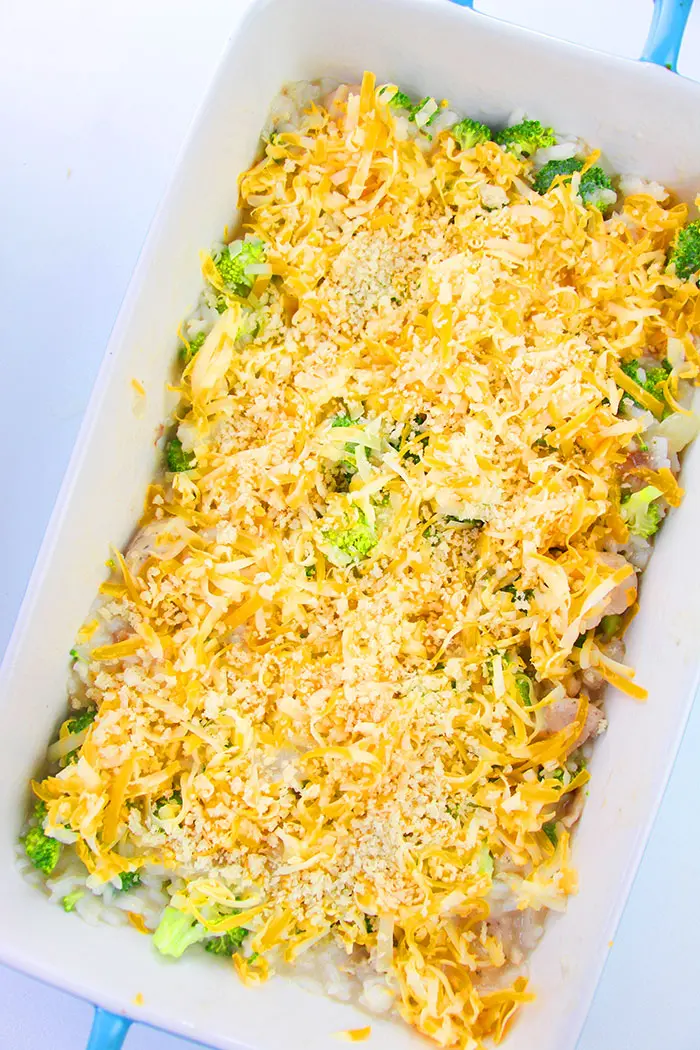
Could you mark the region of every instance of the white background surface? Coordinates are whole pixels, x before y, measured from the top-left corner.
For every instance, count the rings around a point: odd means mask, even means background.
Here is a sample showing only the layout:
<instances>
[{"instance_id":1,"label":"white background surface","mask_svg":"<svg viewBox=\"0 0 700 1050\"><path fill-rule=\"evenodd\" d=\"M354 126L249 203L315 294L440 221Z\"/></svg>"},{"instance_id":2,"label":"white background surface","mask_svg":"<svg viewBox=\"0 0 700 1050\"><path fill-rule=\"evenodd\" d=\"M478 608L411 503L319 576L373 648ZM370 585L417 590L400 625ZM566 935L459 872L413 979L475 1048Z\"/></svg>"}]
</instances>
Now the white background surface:
<instances>
[{"instance_id":1,"label":"white background surface","mask_svg":"<svg viewBox=\"0 0 700 1050\"><path fill-rule=\"evenodd\" d=\"M107 338L151 218L172 171L181 143L227 40L248 0L32 0L0 0L0 412L0 653L4 649L74 441ZM615 942L578 1050L699 1050L700 1030L695 1007L700 970L697 942L700 853L696 758L700 751L700 707L696 705L664 803ZM640 53L651 14L652 0L476 0L480 10L562 37L633 57ZM81 1050L86 1045L92 1011L86 1004L0 967L0 1050ZM136 1026L127 1039L128 1050L184 1050L195 1045ZM700 3L691 16L679 69L700 81Z\"/></svg>"}]
</instances>

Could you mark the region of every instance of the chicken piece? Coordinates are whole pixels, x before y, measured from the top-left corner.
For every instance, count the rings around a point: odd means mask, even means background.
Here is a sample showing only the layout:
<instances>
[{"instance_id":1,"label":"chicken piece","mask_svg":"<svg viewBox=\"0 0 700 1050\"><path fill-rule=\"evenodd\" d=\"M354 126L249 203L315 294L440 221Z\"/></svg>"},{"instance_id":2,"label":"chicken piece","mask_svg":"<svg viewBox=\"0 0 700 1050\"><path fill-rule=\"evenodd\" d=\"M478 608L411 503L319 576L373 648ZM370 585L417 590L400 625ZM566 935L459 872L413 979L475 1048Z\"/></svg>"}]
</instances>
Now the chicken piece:
<instances>
[{"instance_id":1,"label":"chicken piece","mask_svg":"<svg viewBox=\"0 0 700 1050\"><path fill-rule=\"evenodd\" d=\"M161 520L151 521L136 533L125 554L126 563L132 572L138 572L149 557L154 557L159 560L176 558L188 544L198 545L198 535L189 529L182 519L175 517L169 517Z\"/></svg>"},{"instance_id":2,"label":"chicken piece","mask_svg":"<svg viewBox=\"0 0 700 1050\"><path fill-rule=\"evenodd\" d=\"M602 553L598 557L601 562L616 571L622 569L626 570L623 579L581 620L580 629L582 633L598 626L604 616L622 614L635 602L637 594L637 578L635 568L625 558L618 554Z\"/></svg>"},{"instance_id":3,"label":"chicken piece","mask_svg":"<svg viewBox=\"0 0 700 1050\"><path fill-rule=\"evenodd\" d=\"M545 708L543 712L545 732L550 733L560 732L575 720L578 708L578 700L572 697L565 697L554 701ZM603 732L607 724L602 711L590 703L582 732L571 747L580 747L590 738Z\"/></svg>"},{"instance_id":4,"label":"chicken piece","mask_svg":"<svg viewBox=\"0 0 700 1050\"><path fill-rule=\"evenodd\" d=\"M523 960L534 948L542 935L543 929L543 912L528 908L523 910L509 911L504 913L497 918L490 919L487 924L489 933L499 938L506 958L515 965L519 965Z\"/></svg>"}]
</instances>

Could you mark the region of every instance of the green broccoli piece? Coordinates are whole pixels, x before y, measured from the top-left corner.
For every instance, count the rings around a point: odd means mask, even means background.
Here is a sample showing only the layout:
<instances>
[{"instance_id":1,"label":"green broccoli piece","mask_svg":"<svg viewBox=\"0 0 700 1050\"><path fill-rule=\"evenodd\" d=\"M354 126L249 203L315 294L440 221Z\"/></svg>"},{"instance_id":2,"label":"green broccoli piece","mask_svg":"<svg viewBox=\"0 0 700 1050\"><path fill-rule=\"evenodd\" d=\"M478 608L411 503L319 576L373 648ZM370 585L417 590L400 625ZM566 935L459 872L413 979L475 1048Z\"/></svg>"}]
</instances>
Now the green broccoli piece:
<instances>
[{"instance_id":1,"label":"green broccoli piece","mask_svg":"<svg viewBox=\"0 0 700 1050\"><path fill-rule=\"evenodd\" d=\"M461 150L468 150L484 142L489 141L493 138L491 129L486 125L470 118L465 118L451 128L451 133L457 142Z\"/></svg>"},{"instance_id":2,"label":"green broccoli piece","mask_svg":"<svg viewBox=\"0 0 700 1050\"><path fill-rule=\"evenodd\" d=\"M636 357L630 361L620 361L620 368L624 374L644 388L646 392L653 395L659 401L665 403L662 385L671 374L672 366L670 361L662 361L660 365L654 369L647 369L641 365ZM625 390L621 400L620 404L636 404L639 409L645 406Z\"/></svg>"},{"instance_id":3,"label":"green broccoli piece","mask_svg":"<svg viewBox=\"0 0 700 1050\"><path fill-rule=\"evenodd\" d=\"M619 633L622 623L622 615L611 614L603 617L600 622L599 626L599 630L601 637L604 642L609 642L613 637Z\"/></svg>"},{"instance_id":4,"label":"green broccoli piece","mask_svg":"<svg viewBox=\"0 0 700 1050\"><path fill-rule=\"evenodd\" d=\"M522 589L517 587L514 582L501 588L502 591L511 595L516 606L523 606L530 602L534 596L534 591L531 587Z\"/></svg>"},{"instance_id":5,"label":"green broccoli piece","mask_svg":"<svg viewBox=\"0 0 700 1050\"><path fill-rule=\"evenodd\" d=\"M422 433L421 429L427 420L426 414L418 412L408 424L404 424L401 435L389 438L389 443L396 451L400 451L403 444L411 443L416 447L416 451L405 450L401 458L417 465L421 460L421 452L425 450L429 442L429 436Z\"/></svg>"},{"instance_id":6,"label":"green broccoli piece","mask_svg":"<svg viewBox=\"0 0 700 1050\"><path fill-rule=\"evenodd\" d=\"M242 242L232 251L230 246L226 246L215 260L215 264L225 284L237 295L241 297L248 296L255 282L255 274L250 272L249 267L264 262L265 258L265 246L263 242L255 238L250 238Z\"/></svg>"},{"instance_id":7,"label":"green broccoli piece","mask_svg":"<svg viewBox=\"0 0 700 1050\"><path fill-rule=\"evenodd\" d=\"M206 951L213 954L231 956L239 950L249 931L242 927L237 927L222 935L218 935L211 936L205 941L204 946Z\"/></svg>"},{"instance_id":8,"label":"green broccoli piece","mask_svg":"<svg viewBox=\"0 0 700 1050\"><path fill-rule=\"evenodd\" d=\"M140 886L141 884L141 875L136 871L129 871L120 874L120 892L128 892Z\"/></svg>"},{"instance_id":9,"label":"green broccoli piece","mask_svg":"<svg viewBox=\"0 0 700 1050\"><path fill-rule=\"evenodd\" d=\"M462 518L456 515L449 515L445 515L445 520L470 528L480 528L485 524L485 520L474 518Z\"/></svg>"},{"instance_id":10,"label":"green broccoli piece","mask_svg":"<svg viewBox=\"0 0 700 1050\"><path fill-rule=\"evenodd\" d=\"M345 529L333 529L325 531L324 535L327 540L342 556L342 564L356 563L365 558L376 545L378 541L378 537L373 527L370 526L364 513L358 509L358 518L355 524L350 525Z\"/></svg>"},{"instance_id":11,"label":"green broccoli piece","mask_svg":"<svg viewBox=\"0 0 700 1050\"><path fill-rule=\"evenodd\" d=\"M411 110L413 109L413 104L409 96L404 92L398 89L389 102L389 105L393 108Z\"/></svg>"},{"instance_id":12,"label":"green broccoli piece","mask_svg":"<svg viewBox=\"0 0 700 1050\"><path fill-rule=\"evenodd\" d=\"M79 713L76 717L69 720L66 724L67 732L72 735L80 733L88 727L95 719L97 712L96 708L89 708Z\"/></svg>"},{"instance_id":13,"label":"green broccoli piece","mask_svg":"<svg viewBox=\"0 0 700 1050\"><path fill-rule=\"evenodd\" d=\"M86 893L82 890L77 890L70 894L69 894L62 899L62 906L68 914L74 910L77 903Z\"/></svg>"},{"instance_id":14,"label":"green broccoli piece","mask_svg":"<svg viewBox=\"0 0 700 1050\"><path fill-rule=\"evenodd\" d=\"M161 811L165 806L174 805L178 807L182 807L182 796L180 791L176 789L167 796L163 796L155 803L154 810L155 815L159 816Z\"/></svg>"},{"instance_id":15,"label":"green broccoli piece","mask_svg":"<svg viewBox=\"0 0 700 1050\"><path fill-rule=\"evenodd\" d=\"M539 194L543 195L548 192L557 176L570 176L582 169L585 161L573 157L562 160L552 160L546 163L537 173L533 181L533 187ZM578 193L585 204L590 203L604 210L607 205L600 202L600 191L612 189L612 184L610 178L600 166L593 166L583 174L580 181Z\"/></svg>"},{"instance_id":16,"label":"green broccoli piece","mask_svg":"<svg viewBox=\"0 0 700 1050\"><path fill-rule=\"evenodd\" d=\"M169 471L175 473L186 471L192 468L195 462L195 457L194 453L185 451L179 438L175 437L168 442L166 449L166 458L167 466Z\"/></svg>"},{"instance_id":17,"label":"green broccoli piece","mask_svg":"<svg viewBox=\"0 0 700 1050\"><path fill-rule=\"evenodd\" d=\"M700 269L700 220L695 220L678 232L668 258L668 265L674 267L676 276L681 280L686 281L695 275Z\"/></svg>"},{"instance_id":18,"label":"green broccoli piece","mask_svg":"<svg viewBox=\"0 0 700 1050\"><path fill-rule=\"evenodd\" d=\"M672 371L672 367L669 361L664 360L660 367L654 367L646 370L646 379L644 383L644 388L659 400L664 401L665 399L663 385Z\"/></svg>"},{"instance_id":19,"label":"green broccoli piece","mask_svg":"<svg viewBox=\"0 0 700 1050\"><path fill-rule=\"evenodd\" d=\"M193 336L188 345L183 343L180 352L180 358L185 365L188 364L201 348L206 338L206 333L202 331Z\"/></svg>"},{"instance_id":20,"label":"green broccoli piece","mask_svg":"<svg viewBox=\"0 0 700 1050\"><path fill-rule=\"evenodd\" d=\"M166 956L176 958L181 957L188 947L204 940L210 935L206 927L188 915L169 905L165 910L158 926L153 935L153 944L159 953Z\"/></svg>"},{"instance_id":21,"label":"green broccoli piece","mask_svg":"<svg viewBox=\"0 0 700 1050\"><path fill-rule=\"evenodd\" d=\"M579 187L579 195L585 204L593 205L603 212L608 208L609 204L601 199L601 191L612 190L612 183L610 178L600 166L594 165L587 170L581 177Z\"/></svg>"},{"instance_id":22,"label":"green broccoli piece","mask_svg":"<svg viewBox=\"0 0 700 1050\"><path fill-rule=\"evenodd\" d=\"M542 830L554 847L556 848L558 841L558 835L556 827L556 821L548 821L543 824Z\"/></svg>"},{"instance_id":23,"label":"green broccoli piece","mask_svg":"<svg viewBox=\"0 0 700 1050\"><path fill-rule=\"evenodd\" d=\"M655 501L664 494L654 486L650 485L623 498L621 505L621 514L628 526L631 533L644 538L648 538L655 534L659 527L661 519L660 511Z\"/></svg>"},{"instance_id":24,"label":"green broccoli piece","mask_svg":"<svg viewBox=\"0 0 700 1050\"><path fill-rule=\"evenodd\" d=\"M487 875L491 877L494 871L494 860L492 855L487 846L485 845L481 849L479 856L478 873Z\"/></svg>"},{"instance_id":25,"label":"green broccoli piece","mask_svg":"<svg viewBox=\"0 0 700 1050\"><path fill-rule=\"evenodd\" d=\"M35 807L33 816L39 822L30 828L23 840L26 855L33 865L45 875L51 874L57 865L61 851L61 845L57 840L47 836L43 828L43 821L46 816L46 805L42 802L38 802Z\"/></svg>"},{"instance_id":26,"label":"green broccoli piece","mask_svg":"<svg viewBox=\"0 0 700 1050\"><path fill-rule=\"evenodd\" d=\"M368 915L365 915L364 918L365 929L368 934L371 934L375 932L376 919L372 916Z\"/></svg>"},{"instance_id":27,"label":"green broccoli piece","mask_svg":"<svg viewBox=\"0 0 700 1050\"><path fill-rule=\"evenodd\" d=\"M517 124L504 129L495 136L495 141L505 149L510 152L528 157L541 148L546 148L555 144L555 134L553 129L545 127L538 121L526 119Z\"/></svg>"},{"instance_id":28,"label":"green broccoli piece","mask_svg":"<svg viewBox=\"0 0 700 1050\"><path fill-rule=\"evenodd\" d=\"M529 676L524 673L519 673L515 675L515 682L518 693L523 702L524 706L528 707L532 706L534 695L534 689L533 684Z\"/></svg>"},{"instance_id":29,"label":"green broccoli piece","mask_svg":"<svg viewBox=\"0 0 700 1050\"><path fill-rule=\"evenodd\" d=\"M261 311L255 310L244 310L238 329L237 340L245 345L256 338L262 330L264 321L264 316Z\"/></svg>"},{"instance_id":30,"label":"green broccoli piece","mask_svg":"<svg viewBox=\"0 0 700 1050\"><path fill-rule=\"evenodd\" d=\"M349 492L351 483L353 478L357 472L355 465L347 460L341 460L327 471L327 479L329 488L334 492L345 493Z\"/></svg>"},{"instance_id":31,"label":"green broccoli piece","mask_svg":"<svg viewBox=\"0 0 700 1050\"><path fill-rule=\"evenodd\" d=\"M434 121L440 112L440 108L435 99L429 96L425 96L416 104L411 107L409 120L416 123L422 128L430 126ZM425 109L429 114L425 119L418 120L418 115ZM433 105L436 108L432 109Z\"/></svg>"},{"instance_id":32,"label":"green broccoli piece","mask_svg":"<svg viewBox=\"0 0 700 1050\"><path fill-rule=\"evenodd\" d=\"M341 427L350 427L356 425L356 421L346 414L339 414L332 419L331 426L332 428Z\"/></svg>"},{"instance_id":33,"label":"green broccoli piece","mask_svg":"<svg viewBox=\"0 0 700 1050\"><path fill-rule=\"evenodd\" d=\"M659 367L646 368L641 365L637 358L626 362L620 362L620 369L636 383L659 400L665 402L664 392L662 385L673 370L670 361L664 360ZM642 408L644 407L636 398L625 392L622 401L629 401Z\"/></svg>"}]
</instances>

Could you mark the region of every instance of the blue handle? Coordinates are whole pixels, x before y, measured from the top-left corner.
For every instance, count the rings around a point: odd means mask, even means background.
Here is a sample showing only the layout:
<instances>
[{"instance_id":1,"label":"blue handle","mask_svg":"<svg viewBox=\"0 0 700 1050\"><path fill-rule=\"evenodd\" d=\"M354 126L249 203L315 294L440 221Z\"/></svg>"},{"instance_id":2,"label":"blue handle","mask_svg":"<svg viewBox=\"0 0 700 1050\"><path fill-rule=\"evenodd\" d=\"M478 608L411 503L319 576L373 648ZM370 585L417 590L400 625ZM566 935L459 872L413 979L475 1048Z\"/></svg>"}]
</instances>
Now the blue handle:
<instances>
[{"instance_id":1,"label":"blue handle","mask_svg":"<svg viewBox=\"0 0 700 1050\"><path fill-rule=\"evenodd\" d=\"M105 1011L100 1008L96 1008L93 1024L88 1044L87 1050L121 1050L131 1023L128 1019Z\"/></svg>"},{"instance_id":2,"label":"blue handle","mask_svg":"<svg viewBox=\"0 0 700 1050\"><path fill-rule=\"evenodd\" d=\"M693 0L655 0L652 24L642 54L642 60L657 64L675 72L684 32L692 5Z\"/></svg>"},{"instance_id":3,"label":"blue handle","mask_svg":"<svg viewBox=\"0 0 700 1050\"><path fill-rule=\"evenodd\" d=\"M654 0L654 9L652 22L641 59L664 67L674 72L676 71L676 65L688 17L694 0ZM455 4L470 9L474 9L474 0L450 0Z\"/></svg>"}]
</instances>

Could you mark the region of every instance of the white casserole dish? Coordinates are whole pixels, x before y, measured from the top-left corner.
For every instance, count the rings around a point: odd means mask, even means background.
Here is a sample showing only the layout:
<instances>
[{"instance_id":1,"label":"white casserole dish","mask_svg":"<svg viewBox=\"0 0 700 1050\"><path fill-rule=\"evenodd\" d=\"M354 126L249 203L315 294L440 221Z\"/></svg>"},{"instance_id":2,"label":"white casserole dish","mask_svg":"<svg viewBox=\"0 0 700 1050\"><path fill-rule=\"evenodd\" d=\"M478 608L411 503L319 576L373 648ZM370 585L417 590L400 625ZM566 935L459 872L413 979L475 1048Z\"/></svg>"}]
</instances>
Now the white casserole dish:
<instances>
[{"instance_id":1,"label":"white casserole dish","mask_svg":"<svg viewBox=\"0 0 700 1050\"><path fill-rule=\"evenodd\" d=\"M367 1016L277 979L256 991L245 990L219 962L198 955L168 966L131 930L87 927L50 904L19 877L14 866L15 848L27 797L27 780L42 761L49 732L64 710L67 654L100 581L110 542L121 546L129 538L158 458L153 436L168 412L164 386L174 354L176 325L200 292L199 253L231 219L236 177L251 161L269 103L283 81L321 76L355 79L366 67L416 93L449 97L457 109L498 124L517 106L562 131L571 131L602 147L613 168L657 179L690 198L700 186L700 143L688 134L700 105L700 87L657 67L602 55L533 34L453 6L424 0L323 0L262 0L252 8L229 47L131 282L0 677L0 729L5 742L5 789L0 800L0 960L113 1010L222 1048L313 1050L334 1045L331 1032L367 1024ZM609 691L610 730L597 746L587 807L573 846L582 889L563 916L552 921L529 966L538 1002L524 1010L507 1043L508 1050L573 1050L680 740L700 670L694 630L700 619L700 566L692 557L696 515L700 515L700 449L693 448L684 463L685 502L663 530L642 589L642 611L628 636L630 658L651 696L644 708ZM426 1044L399 1023L373 1020L374 1042L385 1050L402 1050ZM148 391L143 414L134 415L132 377Z\"/></svg>"}]
</instances>

